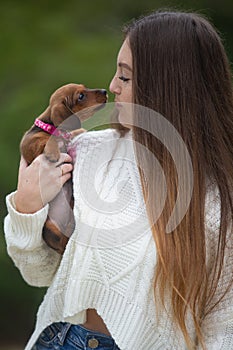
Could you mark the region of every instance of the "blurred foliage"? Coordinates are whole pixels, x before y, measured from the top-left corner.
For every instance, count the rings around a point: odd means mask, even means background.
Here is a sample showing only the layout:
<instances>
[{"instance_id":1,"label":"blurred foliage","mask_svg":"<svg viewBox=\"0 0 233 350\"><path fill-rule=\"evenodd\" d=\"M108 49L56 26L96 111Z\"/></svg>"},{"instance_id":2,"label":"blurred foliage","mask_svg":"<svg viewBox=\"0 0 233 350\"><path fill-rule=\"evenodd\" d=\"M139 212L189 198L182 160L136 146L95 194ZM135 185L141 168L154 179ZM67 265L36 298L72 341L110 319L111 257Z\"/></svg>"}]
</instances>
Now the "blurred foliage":
<instances>
[{"instance_id":1,"label":"blurred foliage","mask_svg":"<svg viewBox=\"0 0 233 350\"><path fill-rule=\"evenodd\" d=\"M122 40L120 29L122 25L131 19L161 7L174 7L178 9L195 10L208 16L221 32L230 60L233 56L233 30L232 26L233 12L233 5L232 0L193 0L174 1L146 0L142 1L136 0L82 1L78 0L60 1L32 1L2 0L0 4L0 94L1 116L0 141L1 174L0 191L0 208L1 222L6 213L5 203L5 195L15 189L17 181L17 171L19 159L18 145L23 134L31 125L35 117L39 115L47 106L49 97L56 88L68 82L84 83L87 87L96 87L107 88L115 69L116 56ZM6 341L22 346L32 331L37 307L45 290L27 286L7 255L3 233L1 228L0 237L0 289L1 311L2 317L0 323L0 349L6 350Z\"/></svg>"}]
</instances>

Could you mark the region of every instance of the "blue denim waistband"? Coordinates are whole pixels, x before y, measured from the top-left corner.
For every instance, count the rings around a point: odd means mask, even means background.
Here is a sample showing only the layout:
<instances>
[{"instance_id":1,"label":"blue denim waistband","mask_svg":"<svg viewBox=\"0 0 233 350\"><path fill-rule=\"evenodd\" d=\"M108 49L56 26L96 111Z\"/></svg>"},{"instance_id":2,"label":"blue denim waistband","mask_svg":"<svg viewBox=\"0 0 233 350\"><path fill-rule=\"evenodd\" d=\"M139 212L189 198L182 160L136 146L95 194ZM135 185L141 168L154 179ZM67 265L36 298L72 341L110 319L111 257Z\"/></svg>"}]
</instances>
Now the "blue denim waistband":
<instances>
[{"instance_id":1,"label":"blue denim waistband","mask_svg":"<svg viewBox=\"0 0 233 350\"><path fill-rule=\"evenodd\" d=\"M36 344L43 344L48 346L52 348L55 344L62 346L66 349L66 343L67 345L67 350L69 345L77 348L78 349L93 350L91 349L102 350L120 350L111 336L95 331L90 330L81 325L74 325L67 323L60 322L58 323L53 323L43 331Z\"/></svg>"}]
</instances>

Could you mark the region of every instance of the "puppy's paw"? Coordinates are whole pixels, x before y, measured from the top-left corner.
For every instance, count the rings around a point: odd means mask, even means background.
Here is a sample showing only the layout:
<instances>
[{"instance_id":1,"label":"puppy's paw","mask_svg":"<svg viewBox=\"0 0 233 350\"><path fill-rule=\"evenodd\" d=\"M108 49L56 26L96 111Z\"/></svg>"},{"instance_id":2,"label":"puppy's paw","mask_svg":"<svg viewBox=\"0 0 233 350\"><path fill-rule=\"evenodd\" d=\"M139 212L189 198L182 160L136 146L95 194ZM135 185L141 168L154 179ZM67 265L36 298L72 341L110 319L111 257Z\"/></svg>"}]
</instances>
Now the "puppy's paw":
<instances>
[{"instance_id":1,"label":"puppy's paw","mask_svg":"<svg viewBox=\"0 0 233 350\"><path fill-rule=\"evenodd\" d=\"M82 128L81 128L79 129L78 129L71 131L71 138L75 138L73 137L80 135L82 133L86 132L86 130Z\"/></svg>"},{"instance_id":2,"label":"puppy's paw","mask_svg":"<svg viewBox=\"0 0 233 350\"><path fill-rule=\"evenodd\" d=\"M54 138L52 137L51 137L46 144L45 148L44 149L44 154L47 160L54 163L58 161L60 157L60 151L58 145L58 144Z\"/></svg>"},{"instance_id":3,"label":"puppy's paw","mask_svg":"<svg viewBox=\"0 0 233 350\"><path fill-rule=\"evenodd\" d=\"M45 152L44 154L46 158L49 162L55 163L58 162L58 161L60 157L59 153L58 155L53 153L47 153Z\"/></svg>"}]
</instances>

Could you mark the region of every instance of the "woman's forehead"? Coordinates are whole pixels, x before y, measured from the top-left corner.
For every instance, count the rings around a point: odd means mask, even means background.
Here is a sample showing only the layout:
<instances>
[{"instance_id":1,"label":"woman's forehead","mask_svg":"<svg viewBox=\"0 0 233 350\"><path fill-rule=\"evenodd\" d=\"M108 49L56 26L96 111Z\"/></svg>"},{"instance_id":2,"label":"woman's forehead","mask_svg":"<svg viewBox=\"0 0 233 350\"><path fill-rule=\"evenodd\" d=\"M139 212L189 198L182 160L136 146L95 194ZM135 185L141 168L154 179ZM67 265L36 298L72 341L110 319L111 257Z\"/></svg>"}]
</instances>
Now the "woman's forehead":
<instances>
[{"instance_id":1,"label":"woman's forehead","mask_svg":"<svg viewBox=\"0 0 233 350\"><path fill-rule=\"evenodd\" d=\"M132 70L132 55L128 40L126 39L123 43L120 49L118 54L118 58L117 62L119 66L125 66L126 69L128 65L128 67Z\"/></svg>"}]
</instances>

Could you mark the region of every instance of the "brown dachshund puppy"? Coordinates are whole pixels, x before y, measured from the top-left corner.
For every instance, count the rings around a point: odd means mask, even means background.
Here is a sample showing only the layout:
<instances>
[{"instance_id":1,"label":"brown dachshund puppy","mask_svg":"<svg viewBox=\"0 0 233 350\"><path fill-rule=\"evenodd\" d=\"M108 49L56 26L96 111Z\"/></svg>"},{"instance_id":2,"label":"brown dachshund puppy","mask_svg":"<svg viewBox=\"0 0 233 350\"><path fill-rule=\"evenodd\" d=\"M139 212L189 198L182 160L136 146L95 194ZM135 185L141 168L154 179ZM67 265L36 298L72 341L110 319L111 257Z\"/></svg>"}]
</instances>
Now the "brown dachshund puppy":
<instances>
[{"instance_id":1,"label":"brown dachshund puppy","mask_svg":"<svg viewBox=\"0 0 233 350\"><path fill-rule=\"evenodd\" d=\"M37 118L34 125L26 132L21 141L20 146L21 153L29 165L39 154L44 153L49 162L58 162L60 155L60 151L67 152L67 148L71 139L75 136L85 131L81 126L80 122L88 118L94 114L96 110L102 108L107 101L107 92L103 89L87 89L84 85L76 84L67 84L54 92L51 97L49 105L45 111ZM61 254L63 253L69 238L74 229L73 204L72 185L72 181L68 180L64 185L62 189L52 202L50 201L48 217L43 229L43 238L47 244Z\"/></svg>"}]
</instances>

